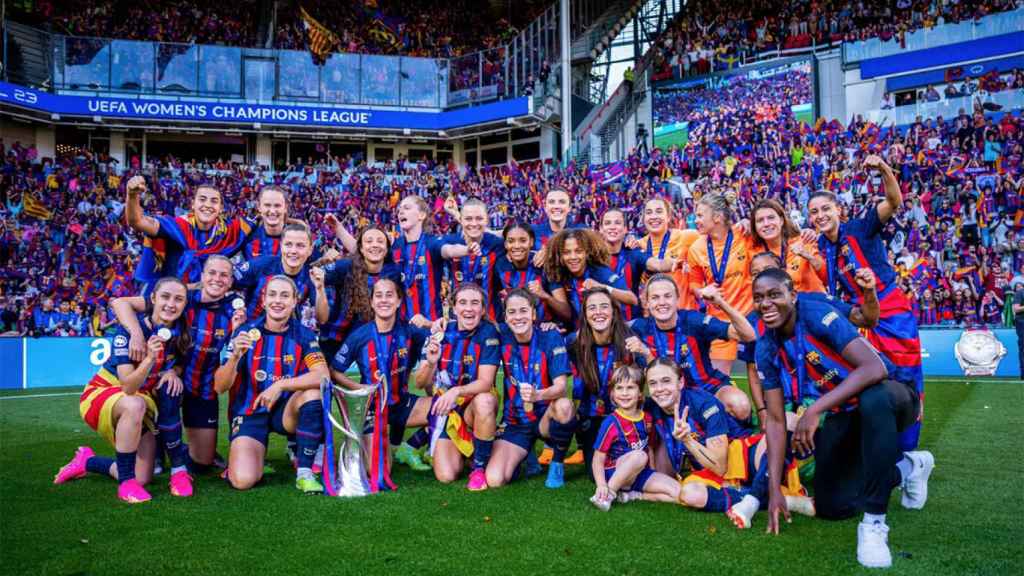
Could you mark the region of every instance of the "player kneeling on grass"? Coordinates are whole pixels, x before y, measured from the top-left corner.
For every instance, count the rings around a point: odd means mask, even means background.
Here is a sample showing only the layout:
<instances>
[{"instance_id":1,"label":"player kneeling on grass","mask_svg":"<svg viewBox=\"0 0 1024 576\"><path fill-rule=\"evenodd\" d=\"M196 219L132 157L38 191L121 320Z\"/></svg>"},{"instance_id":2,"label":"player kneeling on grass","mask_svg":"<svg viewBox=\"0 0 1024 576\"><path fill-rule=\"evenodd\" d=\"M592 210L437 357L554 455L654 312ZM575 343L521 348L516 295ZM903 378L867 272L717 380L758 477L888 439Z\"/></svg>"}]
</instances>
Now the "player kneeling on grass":
<instances>
[{"instance_id":1,"label":"player kneeling on grass","mask_svg":"<svg viewBox=\"0 0 1024 576\"><path fill-rule=\"evenodd\" d=\"M332 378L347 390L377 386L373 399L367 405L373 407L373 418L367 418L364 429L364 446L368 447L370 483L373 490L392 490L397 489L390 476L391 455L398 451L407 428L417 428L427 426L431 403L431 397L413 395L408 389L409 376L431 331L418 328L399 318L399 310L405 296L404 286L399 278L386 276L377 279L372 288L371 301L373 320L359 327L348 336L336 355L330 361ZM356 363L360 373L360 382L354 381L345 374L352 363ZM440 319L434 322L434 330L443 330L444 321Z\"/></svg>"},{"instance_id":2,"label":"player kneeling on grass","mask_svg":"<svg viewBox=\"0 0 1024 576\"><path fill-rule=\"evenodd\" d=\"M833 307L799 297L788 274L775 268L758 274L753 283L753 300L767 328L757 347L757 366L766 402L769 468L768 532L778 533L778 514L790 515L779 484L787 448L782 380L796 378L801 395L818 398L799 418L792 440L792 450L799 455L813 451L817 462L813 488L818 516L834 519L849 518L863 508L865 515L858 527L857 560L866 567L887 567L892 564L885 516L891 491L898 486L903 488L902 503L905 508L920 509L927 501L927 482L935 460L929 452L911 452L900 460L899 432L915 422L920 400L912 382L900 382L889 379L893 367ZM755 509L760 503L747 500L740 505Z\"/></svg>"},{"instance_id":3,"label":"player kneeling on grass","mask_svg":"<svg viewBox=\"0 0 1024 576\"><path fill-rule=\"evenodd\" d=\"M288 276L278 275L267 281L261 305L266 314L240 327L222 353L222 364L213 377L217 393L232 392L229 413L231 425L227 478L232 486L241 490L250 488L262 479L269 435L271 431L284 435L294 434L298 443L296 488L308 493L323 492L323 487L311 471L314 457L323 439L323 410L320 398L320 383L329 373L314 332L305 327L294 317L297 289L295 284Z\"/></svg>"},{"instance_id":4,"label":"player kneeling on grass","mask_svg":"<svg viewBox=\"0 0 1024 576\"><path fill-rule=\"evenodd\" d=\"M89 472L112 476L119 481L118 498L129 503L149 501L152 496L142 487L152 478L155 450L154 434L157 417L157 405L154 398L158 389L171 387L176 382L178 395L182 391L178 363L190 346L188 335L182 324L182 316L187 300L187 288L178 278L166 277L157 281L150 292L145 313L138 316L138 323L146 342L145 356L136 363L130 359L128 330L123 325L118 327L112 339L112 355L85 388L80 400L80 411L85 422L116 448L116 459L95 456L90 447L79 447L73 459L59 471L54 480L55 485L83 477ZM182 468L171 476L171 494L178 496L189 496L192 492L191 480L184 468L184 454L175 454Z\"/></svg>"},{"instance_id":5,"label":"player kneeling on grass","mask_svg":"<svg viewBox=\"0 0 1024 576\"><path fill-rule=\"evenodd\" d=\"M602 511L608 511L616 498L621 502L630 500L620 496L627 494L655 501L678 502L680 491L679 484L671 477L656 471L650 467L651 458L649 441L652 425L651 419L643 410L644 396L641 370L631 365L620 365L613 372L610 383L610 396L615 408L614 412L605 418L598 433L592 462L593 474L597 487L590 501Z\"/></svg>"},{"instance_id":6,"label":"player kneeling on grass","mask_svg":"<svg viewBox=\"0 0 1024 576\"><path fill-rule=\"evenodd\" d=\"M766 493L767 462L763 457L766 447L759 434L730 439L728 435L728 416L722 404L707 392L686 386L682 373L683 369L669 358L660 357L647 367L646 379L651 398L648 405L657 439L653 463L655 469L664 474L680 478L679 503L685 506L711 512L725 512L747 492ZM794 508L814 513L810 499L802 495L795 469L791 469L786 479ZM626 495L626 501L640 495Z\"/></svg>"},{"instance_id":7,"label":"player kneeling on grass","mask_svg":"<svg viewBox=\"0 0 1024 576\"><path fill-rule=\"evenodd\" d=\"M543 437L552 445L553 455L545 485L549 488L561 488L564 484L563 462L576 426L573 403L566 397L566 384L570 369L564 341L558 330L541 330L535 326L537 301L531 293L521 287L509 292L504 303L505 324L500 326L504 394L503 419L486 471L488 487L498 487L511 481L538 437Z\"/></svg>"},{"instance_id":8,"label":"player kneeling on grass","mask_svg":"<svg viewBox=\"0 0 1024 576\"><path fill-rule=\"evenodd\" d=\"M449 483L458 479L467 458L471 468L467 488L471 491L487 490L486 467L492 451L497 419L497 400L493 389L497 367L500 361L500 337L492 324L483 320L485 297L483 290L474 283L463 283L458 286L452 296L456 322L448 324L441 343L432 338L428 341L423 358L415 370L416 386L432 391L433 397L431 409L431 451L435 476L440 482Z\"/></svg>"}]
</instances>

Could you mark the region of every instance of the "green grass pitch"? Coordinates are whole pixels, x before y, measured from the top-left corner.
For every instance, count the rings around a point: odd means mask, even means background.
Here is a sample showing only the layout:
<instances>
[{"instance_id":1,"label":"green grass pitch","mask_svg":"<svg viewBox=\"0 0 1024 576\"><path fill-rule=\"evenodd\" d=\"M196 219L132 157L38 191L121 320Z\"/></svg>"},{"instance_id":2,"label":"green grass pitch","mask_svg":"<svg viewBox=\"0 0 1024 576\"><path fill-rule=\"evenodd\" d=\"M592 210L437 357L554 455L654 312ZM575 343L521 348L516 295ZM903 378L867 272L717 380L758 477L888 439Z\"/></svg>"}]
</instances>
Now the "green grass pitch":
<instances>
[{"instance_id":1,"label":"green grass pitch","mask_svg":"<svg viewBox=\"0 0 1024 576\"><path fill-rule=\"evenodd\" d=\"M467 493L463 483L443 487L429 475L399 468L395 475L399 492L352 500L300 495L294 488L281 437L272 437L270 456L277 473L249 493L236 493L215 477L198 478L193 499L171 498L163 475L149 486L155 500L135 507L117 502L112 480L92 476L61 486L52 485L52 477L79 444L89 444L102 454L113 453L78 417L77 388L0 394L0 543L2 574L475 574L860 574L855 558L856 519L834 522L798 517L777 537L764 535L764 513L757 515L754 529L739 533L723 514L706 514L665 504L631 503L602 514L587 503L593 489L581 466L568 466L566 488L547 491L541 477L481 493ZM1019 382L930 380L923 443L937 458L925 510L903 511L894 495L889 517L895 574L1018 574L1024 560L1023 452L1016 433L1024 426L1024 388ZM63 392L60 396L21 398L15 396ZM223 425L221 453L227 454Z\"/></svg>"}]
</instances>

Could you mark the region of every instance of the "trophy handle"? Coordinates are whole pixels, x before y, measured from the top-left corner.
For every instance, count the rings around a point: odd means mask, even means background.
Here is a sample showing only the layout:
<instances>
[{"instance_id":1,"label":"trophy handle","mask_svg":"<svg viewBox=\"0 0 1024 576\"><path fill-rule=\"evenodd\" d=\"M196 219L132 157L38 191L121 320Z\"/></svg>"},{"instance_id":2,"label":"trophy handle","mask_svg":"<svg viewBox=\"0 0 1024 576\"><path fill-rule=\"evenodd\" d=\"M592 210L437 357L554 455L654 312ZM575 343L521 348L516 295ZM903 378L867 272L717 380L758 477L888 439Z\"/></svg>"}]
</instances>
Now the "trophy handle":
<instances>
[{"instance_id":1,"label":"trophy handle","mask_svg":"<svg viewBox=\"0 0 1024 576\"><path fill-rule=\"evenodd\" d=\"M327 416L333 425L347 437L357 442L361 442L361 426L357 429L353 428L348 413L346 398L365 398L377 391L378 387L377 385L356 390L352 390L336 385L332 385L333 393L338 404L343 421L339 422L331 412L327 413Z\"/></svg>"}]
</instances>

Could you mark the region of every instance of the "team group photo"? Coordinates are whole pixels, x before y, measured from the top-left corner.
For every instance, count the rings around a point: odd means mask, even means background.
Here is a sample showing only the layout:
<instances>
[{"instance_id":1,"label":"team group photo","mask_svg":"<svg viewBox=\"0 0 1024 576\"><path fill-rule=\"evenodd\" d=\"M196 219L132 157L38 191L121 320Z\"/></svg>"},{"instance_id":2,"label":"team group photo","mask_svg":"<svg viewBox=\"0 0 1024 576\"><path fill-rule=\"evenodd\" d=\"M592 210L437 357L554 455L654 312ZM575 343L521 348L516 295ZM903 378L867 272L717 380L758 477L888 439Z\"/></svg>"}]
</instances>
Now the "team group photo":
<instances>
[{"instance_id":1,"label":"team group photo","mask_svg":"<svg viewBox=\"0 0 1024 576\"><path fill-rule=\"evenodd\" d=\"M717 3L694 0L331 1L251 0L221 6L186 0L149 2L5 0L0 111L0 548L9 574L234 573L682 573L696 570L783 573L1005 574L1022 565L1024 461L1012 440L1024 417L1024 6L1017 0Z\"/></svg>"}]
</instances>

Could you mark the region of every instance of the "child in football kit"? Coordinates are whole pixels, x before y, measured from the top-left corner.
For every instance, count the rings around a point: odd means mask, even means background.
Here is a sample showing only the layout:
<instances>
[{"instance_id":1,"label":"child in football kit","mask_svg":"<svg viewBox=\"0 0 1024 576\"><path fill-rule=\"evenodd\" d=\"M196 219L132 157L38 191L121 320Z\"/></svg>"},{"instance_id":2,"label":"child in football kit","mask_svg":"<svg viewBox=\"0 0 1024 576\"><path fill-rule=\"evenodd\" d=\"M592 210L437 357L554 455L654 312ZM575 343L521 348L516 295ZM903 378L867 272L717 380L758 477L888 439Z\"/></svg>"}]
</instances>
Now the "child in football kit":
<instances>
[{"instance_id":1,"label":"child in football kit","mask_svg":"<svg viewBox=\"0 0 1024 576\"><path fill-rule=\"evenodd\" d=\"M644 398L642 374L636 366L622 365L615 369L611 378L610 395L616 410L604 419L596 441L592 465L594 478L597 485L595 492L590 500L599 510L608 511L615 499L622 503L643 497L656 501L675 502L679 499L680 486L673 478L655 471L650 466L650 442L653 423L643 409Z\"/></svg>"}]
</instances>

